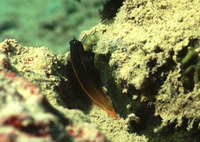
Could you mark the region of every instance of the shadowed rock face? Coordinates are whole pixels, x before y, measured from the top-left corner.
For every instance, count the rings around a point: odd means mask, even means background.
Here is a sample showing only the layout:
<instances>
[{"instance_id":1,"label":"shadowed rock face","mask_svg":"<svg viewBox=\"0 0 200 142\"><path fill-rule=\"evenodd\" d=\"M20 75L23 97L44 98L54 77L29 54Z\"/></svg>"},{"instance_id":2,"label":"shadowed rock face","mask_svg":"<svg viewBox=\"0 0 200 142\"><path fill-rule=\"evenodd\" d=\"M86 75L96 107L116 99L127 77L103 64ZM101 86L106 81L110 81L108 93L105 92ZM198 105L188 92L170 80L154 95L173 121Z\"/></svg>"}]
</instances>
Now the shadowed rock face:
<instances>
[{"instance_id":1,"label":"shadowed rock face","mask_svg":"<svg viewBox=\"0 0 200 142\"><path fill-rule=\"evenodd\" d=\"M100 11L101 19L104 20L113 20L113 19L116 15L119 9L122 5L123 1L126 1L124 0L108 0L104 5L103 9L101 10Z\"/></svg>"}]
</instances>

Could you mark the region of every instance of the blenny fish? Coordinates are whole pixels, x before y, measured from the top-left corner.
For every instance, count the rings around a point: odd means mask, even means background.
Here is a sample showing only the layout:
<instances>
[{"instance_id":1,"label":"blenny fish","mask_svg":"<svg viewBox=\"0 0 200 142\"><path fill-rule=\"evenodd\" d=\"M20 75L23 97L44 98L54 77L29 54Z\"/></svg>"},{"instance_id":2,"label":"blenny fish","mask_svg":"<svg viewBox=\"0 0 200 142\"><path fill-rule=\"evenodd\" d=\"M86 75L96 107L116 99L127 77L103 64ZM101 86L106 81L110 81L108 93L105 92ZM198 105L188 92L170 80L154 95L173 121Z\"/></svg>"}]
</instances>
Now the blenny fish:
<instances>
[{"instance_id":1,"label":"blenny fish","mask_svg":"<svg viewBox=\"0 0 200 142\"><path fill-rule=\"evenodd\" d=\"M97 79L101 77L95 77L99 74L95 72L96 69L93 62L90 55L89 57L84 50L82 42L74 38L74 39L69 42L70 46L71 60L73 70L78 81L81 87L88 96L98 105L106 111L115 118L118 119L117 115L110 101L107 97L105 93L104 94L98 85L98 81Z\"/></svg>"}]
</instances>

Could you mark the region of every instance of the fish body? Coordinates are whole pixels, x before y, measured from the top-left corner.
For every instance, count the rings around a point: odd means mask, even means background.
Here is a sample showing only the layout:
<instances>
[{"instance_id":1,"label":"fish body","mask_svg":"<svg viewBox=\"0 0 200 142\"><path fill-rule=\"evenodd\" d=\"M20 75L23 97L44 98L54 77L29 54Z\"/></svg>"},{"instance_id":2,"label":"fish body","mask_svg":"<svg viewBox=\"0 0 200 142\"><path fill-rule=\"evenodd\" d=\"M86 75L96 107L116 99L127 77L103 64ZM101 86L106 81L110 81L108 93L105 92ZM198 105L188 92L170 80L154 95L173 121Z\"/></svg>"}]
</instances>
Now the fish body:
<instances>
[{"instance_id":1,"label":"fish body","mask_svg":"<svg viewBox=\"0 0 200 142\"><path fill-rule=\"evenodd\" d=\"M118 120L117 115L113 107L111 102L107 98L98 85L97 80L95 80L99 77L95 77L96 72L94 66L93 62L91 58L85 54L82 43L79 41L75 39L74 39L70 41L70 45L71 61L74 72L79 83L82 88L87 95L98 105Z\"/></svg>"}]
</instances>

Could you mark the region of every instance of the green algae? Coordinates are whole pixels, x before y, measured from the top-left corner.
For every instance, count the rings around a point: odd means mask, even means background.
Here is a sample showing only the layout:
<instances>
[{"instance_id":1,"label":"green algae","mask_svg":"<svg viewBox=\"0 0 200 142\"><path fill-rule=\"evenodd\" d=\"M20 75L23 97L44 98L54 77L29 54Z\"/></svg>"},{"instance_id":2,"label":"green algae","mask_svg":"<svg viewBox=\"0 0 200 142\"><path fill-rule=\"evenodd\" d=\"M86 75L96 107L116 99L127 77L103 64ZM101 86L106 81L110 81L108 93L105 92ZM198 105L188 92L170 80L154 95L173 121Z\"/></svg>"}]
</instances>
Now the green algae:
<instances>
[{"instance_id":1,"label":"green algae","mask_svg":"<svg viewBox=\"0 0 200 142\"><path fill-rule=\"evenodd\" d=\"M81 41L83 44L84 50L86 51L90 51L91 52L93 48L95 48L96 45L99 37L99 33L97 32L93 33L91 33L87 35L84 36Z\"/></svg>"},{"instance_id":2,"label":"green algae","mask_svg":"<svg viewBox=\"0 0 200 142\"><path fill-rule=\"evenodd\" d=\"M199 48L199 44L200 40L198 39L193 39L195 40L190 40L190 41L189 45L182 50L179 54L179 60L181 64L182 74L181 81L183 84L183 85L187 90L192 91L194 87L194 85L199 83L200 79L200 63L198 55L198 52L195 50Z\"/></svg>"}]
</instances>

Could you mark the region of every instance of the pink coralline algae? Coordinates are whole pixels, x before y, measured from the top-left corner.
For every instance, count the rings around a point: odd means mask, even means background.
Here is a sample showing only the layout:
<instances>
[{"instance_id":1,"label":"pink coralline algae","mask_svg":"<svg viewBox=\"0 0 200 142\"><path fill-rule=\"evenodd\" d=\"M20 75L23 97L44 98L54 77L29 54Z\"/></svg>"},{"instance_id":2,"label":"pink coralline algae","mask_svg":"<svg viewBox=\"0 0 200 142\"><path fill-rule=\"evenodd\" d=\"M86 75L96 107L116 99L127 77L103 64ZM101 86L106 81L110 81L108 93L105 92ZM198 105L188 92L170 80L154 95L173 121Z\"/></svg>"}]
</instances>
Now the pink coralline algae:
<instances>
[{"instance_id":1,"label":"pink coralline algae","mask_svg":"<svg viewBox=\"0 0 200 142\"><path fill-rule=\"evenodd\" d=\"M4 53L0 52L0 142L23 142L27 141L32 142L71 142L69 141L78 142L103 142L107 141L105 136L97 129L89 123L82 121L74 121L74 118L68 116L70 111L67 108L62 110L54 107L50 104L43 93L40 88L35 85L29 81L19 75L16 70L13 69L5 53L6 52L13 51L12 50L5 50ZM4 46L0 46L0 51L4 51ZM67 109L69 113L66 113ZM28 62L32 60L27 60Z\"/></svg>"},{"instance_id":2,"label":"pink coralline algae","mask_svg":"<svg viewBox=\"0 0 200 142\"><path fill-rule=\"evenodd\" d=\"M93 127L89 126L90 127L86 127L84 128L77 125L73 125L75 126L72 126L67 129L71 136L76 139L77 142L106 142L105 136L103 134Z\"/></svg>"}]
</instances>

